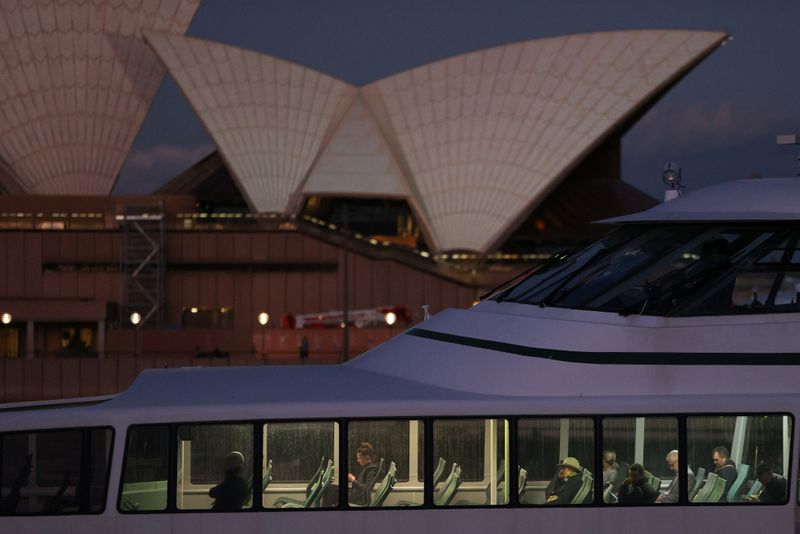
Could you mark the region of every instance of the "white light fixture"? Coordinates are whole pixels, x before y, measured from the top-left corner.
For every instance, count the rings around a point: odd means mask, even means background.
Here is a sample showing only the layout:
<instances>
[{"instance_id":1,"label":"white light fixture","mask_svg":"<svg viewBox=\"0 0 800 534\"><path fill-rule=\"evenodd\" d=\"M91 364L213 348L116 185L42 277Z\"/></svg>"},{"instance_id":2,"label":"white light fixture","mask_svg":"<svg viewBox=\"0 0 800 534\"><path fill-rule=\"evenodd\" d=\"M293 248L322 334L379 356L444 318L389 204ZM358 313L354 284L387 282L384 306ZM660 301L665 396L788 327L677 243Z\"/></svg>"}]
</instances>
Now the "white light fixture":
<instances>
[{"instance_id":1,"label":"white light fixture","mask_svg":"<svg viewBox=\"0 0 800 534\"><path fill-rule=\"evenodd\" d=\"M391 326L396 323L397 319L397 315L393 312L389 311L391 312L386 313L384 317L385 321L387 325Z\"/></svg>"},{"instance_id":2,"label":"white light fixture","mask_svg":"<svg viewBox=\"0 0 800 534\"><path fill-rule=\"evenodd\" d=\"M269 314L265 312L261 312L258 316L258 322L263 326L265 326L269 321Z\"/></svg>"},{"instance_id":3,"label":"white light fixture","mask_svg":"<svg viewBox=\"0 0 800 534\"><path fill-rule=\"evenodd\" d=\"M670 162L665 165L662 175L662 179L663 183L673 189L679 188L681 183L681 167L676 163Z\"/></svg>"},{"instance_id":4,"label":"white light fixture","mask_svg":"<svg viewBox=\"0 0 800 534\"><path fill-rule=\"evenodd\" d=\"M10 324L12 320L12 316L11 314L6 312L7 313L3 313L0 317L0 321L5 325Z\"/></svg>"},{"instance_id":5,"label":"white light fixture","mask_svg":"<svg viewBox=\"0 0 800 534\"><path fill-rule=\"evenodd\" d=\"M198 311L199 311L197 307L191 307L190 310L191 313L194 314L198 313Z\"/></svg>"},{"instance_id":6,"label":"white light fixture","mask_svg":"<svg viewBox=\"0 0 800 534\"><path fill-rule=\"evenodd\" d=\"M130 322L135 326L139 325L142 319L141 315L137 312L133 312L130 316Z\"/></svg>"}]
</instances>

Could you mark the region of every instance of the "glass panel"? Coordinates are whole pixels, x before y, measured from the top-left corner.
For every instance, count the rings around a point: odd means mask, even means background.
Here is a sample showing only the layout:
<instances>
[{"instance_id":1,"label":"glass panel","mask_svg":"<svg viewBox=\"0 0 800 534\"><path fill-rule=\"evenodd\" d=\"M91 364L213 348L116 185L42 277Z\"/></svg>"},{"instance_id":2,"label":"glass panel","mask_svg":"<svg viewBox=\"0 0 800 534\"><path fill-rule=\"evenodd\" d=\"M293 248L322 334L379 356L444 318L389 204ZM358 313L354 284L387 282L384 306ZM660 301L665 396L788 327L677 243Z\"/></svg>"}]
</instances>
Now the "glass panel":
<instances>
[{"instance_id":1,"label":"glass panel","mask_svg":"<svg viewBox=\"0 0 800 534\"><path fill-rule=\"evenodd\" d=\"M693 503L719 502L786 503L788 482L788 467L791 438L791 417L782 415L772 415L766 416L750 415L746 416L720 416L690 417L686 420L690 462L698 467L698 479L702 471L707 474L695 495L690 495Z\"/></svg>"},{"instance_id":2,"label":"glass panel","mask_svg":"<svg viewBox=\"0 0 800 534\"><path fill-rule=\"evenodd\" d=\"M78 430L16 434L4 436L3 440L2 491L3 498L1 507L4 514L62 514L79 512L79 502L77 490L80 483L82 432Z\"/></svg>"},{"instance_id":3,"label":"glass panel","mask_svg":"<svg viewBox=\"0 0 800 534\"><path fill-rule=\"evenodd\" d=\"M507 491L502 483L502 474L508 471L507 460L508 441L507 423L506 419L463 419L461 420L435 420L433 428L433 457L445 459L445 468L439 483L434 488L434 504L438 506L505 505L508 501Z\"/></svg>"},{"instance_id":4,"label":"glass panel","mask_svg":"<svg viewBox=\"0 0 800 534\"><path fill-rule=\"evenodd\" d=\"M89 512L102 512L105 507L105 502L107 491L108 472L110 468L111 450L113 438L113 432L109 429L95 429L90 431L89 439L90 443L90 457L91 461L89 491Z\"/></svg>"},{"instance_id":5,"label":"glass panel","mask_svg":"<svg viewBox=\"0 0 800 534\"><path fill-rule=\"evenodd\" d=\"M800 294L800 273L796 272L786 272L784 275L774 300L774 307L781 306L794 310L799 302Z\"/></svg>"},{"instance_id":6,"label":"glass panel","mask_svg":"<svg viewBox=\"0 0 800 534\"><path fill-rule=\"evenodd\" d=\"M518 423L518 453L520 478L524 477L526 481L518 487L520 504L547 504L557 505L588 504L594 501L594 484L591 468L594 464L594 424L592 418L538 418L536 419L520 419Z\"/></svg>"},{"instance_id":7,"label":"glass panel","mask_svg":"<svg viewBox=\"0 0 800 534\"><path fill-rule=\"evenodd\" d=\"M678 457L677 448L678 442L677 417L626 417L622 418L604 418L603 423L603 500L609 504L635 505L659 503L677 503L679 498L678 467Z\"/></svg>"},{"instance_id":8,"label":"glass panel","mask_svg":"<svg viewBox=\"0 0 800 534\"><path fill-rule=\"evenodd\" d=\"M336 467L339 433L338 423L332 422L293 422L291 423L269 423L264 425L263 430L265 471L271 465L272 480L262 491L263 506L269 508L313 508L338 506L338 477Z\"/></svg>"},{"instance_id":9,"label":"glass panel","mask_svg":"<svg viewBox=\"0 0 800 534\"><path fill-rule=\"evenodd\" d=\"M422 505L424 501L423 485L416 482L410 485L409 466L414 465L418 470L419 462L423 460L424 448L415 450L410 446L411 435L413 430L415 445L418 441L417 432L422 425L420 421L392 420L388 421L357 421L348 424L348 478L350 482L348 502L354 506L366 506L375 507L404 505ZM413 479L419 478L415 472Z\"/></svg>"},{"instance_id":10,"label":"glass panel","mask_svg":"<svg viewBox=\"0 0 800 534\"><path fill-rule=\"evenodd\" d=\"M125 512L140 512L166 510L167 504L167 494L169 433L167 425L131 427L128 433L126 449L125 468L119 510Z\"/></svg>"},{"instance_id":11,"label":"glass panel","mask_svg":"<svg viewBox=\"0 0 800 534\"><path fill-rule=\"evenodd\" d=\"M177 460L177 487L176 502L178 509L211 509L217 511L235 511L252 507L253 426L249 424L215 424L213 425L184 425L178 427Z\"/></svg>"}]
</instances>

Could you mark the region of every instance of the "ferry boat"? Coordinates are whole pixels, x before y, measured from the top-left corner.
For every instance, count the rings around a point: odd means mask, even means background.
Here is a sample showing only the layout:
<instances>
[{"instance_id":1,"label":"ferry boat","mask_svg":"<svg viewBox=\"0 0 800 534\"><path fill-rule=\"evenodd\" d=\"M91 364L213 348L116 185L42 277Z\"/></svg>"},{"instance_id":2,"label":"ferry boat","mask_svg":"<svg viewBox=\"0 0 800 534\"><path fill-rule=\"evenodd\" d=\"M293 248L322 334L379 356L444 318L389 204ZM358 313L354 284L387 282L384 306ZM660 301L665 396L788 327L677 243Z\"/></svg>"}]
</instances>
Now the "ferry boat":
<instances>
[{"instance_id":1,"label":"ferry boat","mask_svg":"<svg viewBox=\"0 0 800 534\"><path fill-rule=\"evenodd\" d=\"M127 392L114 397L62 403L24 403L0 407L0 529L4 532L287 532L577 532L620 533L798 532L796 415L800 413L800 309L800 178L741 180L697 190L643 212L606 221L617 229L581 251L561 255L490 293L471 309L447 309L344 365L330 366L165 369L144 371Z\"/></svg>"}]
</instances>

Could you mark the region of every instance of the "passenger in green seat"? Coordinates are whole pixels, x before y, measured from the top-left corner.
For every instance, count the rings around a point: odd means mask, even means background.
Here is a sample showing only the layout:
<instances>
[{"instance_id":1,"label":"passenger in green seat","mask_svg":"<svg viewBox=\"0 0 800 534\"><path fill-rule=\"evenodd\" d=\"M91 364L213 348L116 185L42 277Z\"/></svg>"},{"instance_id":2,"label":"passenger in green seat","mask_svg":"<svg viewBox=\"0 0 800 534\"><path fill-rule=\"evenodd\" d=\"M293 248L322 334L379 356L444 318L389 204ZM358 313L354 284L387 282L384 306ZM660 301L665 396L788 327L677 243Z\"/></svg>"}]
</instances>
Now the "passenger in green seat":
<instances>
[{"instance_id":1,"label":"passenger in green seat","mask_svg":"<svg viewBox=\"0 0 800 534\"><path fill-rule=\"evenodd\" d=\"M551 481L546 490L546 500L545 504L570 504L582 486L583 482L580 474L584 471L577 459L573 457L567 457L561 463L557 464L558 472L556 477Z\"/></svg>"},{"instance_id":2,"label":"passenger in green seat","mask_svg":"<svg viewBox=\"0 0 800 534\"><path fill-rule=\"evenodd\" d=\"M713 449L712 455L712 459L715 465L715 469L714 473L726 481L725 488L721 502L727 501L727 496L728 492L737 478L738 475L735 463L729 459L730 454L728 449L723 446L718 446Z\"/></svg>"},{"instance_id":3,"label":"passenger in green seat","mask_svg":"<svg viewBox=\"0 0 800 534\"><path fill-rule=\"evenodd\" d=\"M666 455L666 461L670 469L674 474L674 478L666 490L662 491L657 497L656 502L670 504L678 502L680 493L679 474L679 451L673 450ZM695 481L695 476L691 468L687 468L688 482L688 487L693 488Z\"/></svg>"},{"instance_id":4,"label":"passenger in green seat","mask_svg":"<svg viewBox=\"0 0 800 534\"><path fill-rule=\"evenodd\" d=\"M243 454L237 451L232 451L225 455L223 462L225 476L223 481L209 490L209 496L215 500L212 506L212 510L219 511L233 511L240 510L250 495L250 490L248 482L243 478L244 464L244 458Z\"/></svg>"},{"instance_id":5,"label":"passenger in green seat","mask_svg":"<svg viewBox=\"0 0 800 534\"><path fill-rule=\"evenodd\" d=\"M651 504L656 501L657 495L656 490L652 488L645 477L644 469L642 465L638 464L634 464L629 467L628 476L620 487L618 497L620 504L629 505L636 505Z\"/></svg>"},{"instance_id":6,"label":"passenger in green seat","mask_svg":"<svg viewBox=\"0 0 800 534\"><path fill-rule=\"evenodd\" d=\"M348 472L348 479L351 483L351 488L349 494L349 503L352 504L365 506L369 504L372 490L378 475L378 467L376 463L377 455L373 445L367 442L362 442L356 450L356 459L360 469L358 476Z\"/></svg>"},{"instance_id":7,"label":"passenger in green seat","mask_svg":"<svg viewBox=\"0 0 800 534\"><path fill-rule=\"evenodd\" d=\"M783 504L786 500L787 482L785 478L774 474L770 465L765 463L762 463L757 466L756 473L756 477L761 483L763 487L757 496L757 501L761 503L778 503Z\"/></svg>"}]
</instances>

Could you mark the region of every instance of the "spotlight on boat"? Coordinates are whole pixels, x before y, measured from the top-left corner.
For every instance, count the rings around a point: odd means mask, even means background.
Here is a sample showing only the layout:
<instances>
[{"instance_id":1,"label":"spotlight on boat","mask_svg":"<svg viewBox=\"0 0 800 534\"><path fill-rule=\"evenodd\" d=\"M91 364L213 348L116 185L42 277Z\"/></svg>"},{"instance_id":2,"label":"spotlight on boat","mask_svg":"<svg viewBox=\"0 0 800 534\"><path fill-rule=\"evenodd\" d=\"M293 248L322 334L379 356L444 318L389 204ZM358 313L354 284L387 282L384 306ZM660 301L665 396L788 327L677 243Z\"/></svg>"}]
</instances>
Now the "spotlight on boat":
<instances>
[{"instance_id":1,"label":"spotlight on boat","mask_svg":"<svg viewBox=\"0 0 800 534\"><path fill-rule=\"evenodd\" d=\"M2 324L7 325L11 323L12 319L12 315L9 313L3 313L0 317L0 322L2 322Z\"/></svg>"},{"instance_id":2,"label":"spotlight on boat","mask_svg":"<svg viewBox=\"0 0 800 534\"><path fill-rule=\"evenodd\" d=\"M666 202L674 199L680 196L681 180L681 167L676 163L670 162L666 164L662 173L662 181L670 188L665 192L664 201Z\"/></svg>"},{"instance_id":3,"label":"spotlight on boat","mask_svg":"<svg viewBox=\"0 0 800 534\"><path fill-rule=\"evenodd\" d=\"M397 317L395 313L393 312L389 312L385 314L384 318L387 325L391 326L396 323Z\"/></svg>"}]
</instances>

